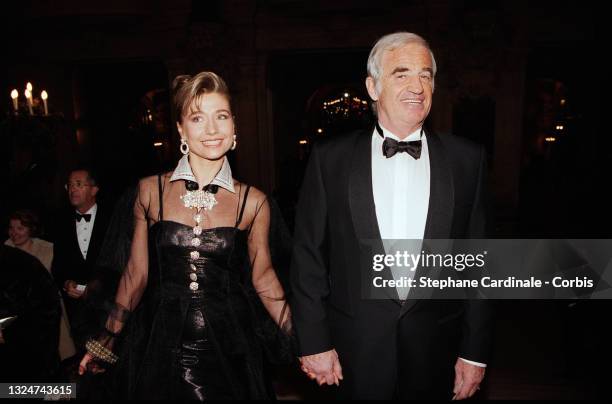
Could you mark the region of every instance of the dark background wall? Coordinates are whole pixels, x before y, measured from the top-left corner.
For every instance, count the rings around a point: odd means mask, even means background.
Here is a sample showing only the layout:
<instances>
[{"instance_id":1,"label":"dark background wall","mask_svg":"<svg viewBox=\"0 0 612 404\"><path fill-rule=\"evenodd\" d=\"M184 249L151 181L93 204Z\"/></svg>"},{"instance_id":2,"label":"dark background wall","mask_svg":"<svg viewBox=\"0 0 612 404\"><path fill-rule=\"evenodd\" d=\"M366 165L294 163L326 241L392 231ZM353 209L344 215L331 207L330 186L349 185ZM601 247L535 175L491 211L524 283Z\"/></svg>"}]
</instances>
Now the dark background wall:
<instances>
[{"instance_id":1,"label":"dark background wall","mask_svg":"<svg viewBox=\"0 0 612 404\"><path fill-rule=\"evenodd\" d=\"M60 173L74 160L93 162L113 181L107 186L114 194L139 175L172 166L178 154L178 142L168 104L168 86L175 75L213 69L227 80L233 93L241 146L232 158L238 177L282 198L289 220L302 165L309 149L298 141L316 139L317 113L326 97L346 89L366 97L363 83L368 50L380 35L398 30L416 31L430 41L439 65L433 109L428 124L433 129L471 138L487 146L490 157L490 178L497 234L539 233L571 208L578 223L593 223L593 213L605 208L599 197L611 143L604 129L603 93L598 86L598 55L605 44L603 16L597 2L509 1L352 1L320 2L289 0L109 2L90 4L68 0L60 2L30 1L7 5L1 17L5 58L0 83L6 114L11 110L10 91L15 87L21 92L27 80L35 84L35 96L43 88L49 92L51 113L62 117L63 133L58 152ZM604 234L600 219L591 227L568 222L574 232ZM576 210L586 199L598 206L583 217ZM328 136L367 120L339 125L319 136ZM565 130L556 132L556 142L545 142L561 121ZM563 192L569 181L581 186L569 196ZM13 167L12 176L19 175L19 167ZM536 208L538 227L532 219ZM565 108L558 105L565 98Z\"/></svg>"}]
</instances>

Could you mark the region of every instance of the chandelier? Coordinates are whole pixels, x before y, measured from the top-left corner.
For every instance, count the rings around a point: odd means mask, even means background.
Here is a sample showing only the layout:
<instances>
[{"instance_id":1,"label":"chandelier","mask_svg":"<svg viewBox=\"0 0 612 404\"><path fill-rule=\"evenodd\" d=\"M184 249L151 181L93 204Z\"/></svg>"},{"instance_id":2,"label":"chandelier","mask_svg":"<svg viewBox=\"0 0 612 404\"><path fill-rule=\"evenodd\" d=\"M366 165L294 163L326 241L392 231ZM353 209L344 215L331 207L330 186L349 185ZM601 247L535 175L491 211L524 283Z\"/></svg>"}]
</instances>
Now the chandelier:
<instances>
[{"instance_id":1,"label":"chandelier","mask_svg":"<svg viewBox=\"0 0 612 404\"><path fill-rule=\"evenodd\" d=\"M13 105L13 112L15 115L19 115L21 111L28 111L30 116L39 115L49 116L48 103L48 93L44 90L41 91L39 98L33 96L33 88L32 83L28 82L24 91L24 101L21 101L19 93L17 89L13 89L10 94Z\"/></svg>"}]
</instances>

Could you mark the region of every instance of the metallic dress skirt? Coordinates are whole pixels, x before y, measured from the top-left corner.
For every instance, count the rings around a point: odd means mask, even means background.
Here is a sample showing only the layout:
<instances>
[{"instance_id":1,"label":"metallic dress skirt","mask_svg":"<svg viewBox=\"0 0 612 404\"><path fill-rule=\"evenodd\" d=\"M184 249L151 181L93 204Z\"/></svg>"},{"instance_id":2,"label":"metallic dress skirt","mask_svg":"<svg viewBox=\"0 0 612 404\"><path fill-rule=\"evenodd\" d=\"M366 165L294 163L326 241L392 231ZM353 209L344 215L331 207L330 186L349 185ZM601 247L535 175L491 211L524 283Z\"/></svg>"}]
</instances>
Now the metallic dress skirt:
<instances>
[{"instance_id":1,"label":"metallic dress skirt","mask_svg":"<svg viewBox=\"0 0 612 404\"><path fill-rule=\"evenodd\" d=\"M177 398L188 400L209 400L230 399L234 398L230 382L227 380L217 353L208 336L208 331L201 298L193 296L185 323L181 345L180 363L181 375L180 391Z\"/></svg>"}]
</instances>

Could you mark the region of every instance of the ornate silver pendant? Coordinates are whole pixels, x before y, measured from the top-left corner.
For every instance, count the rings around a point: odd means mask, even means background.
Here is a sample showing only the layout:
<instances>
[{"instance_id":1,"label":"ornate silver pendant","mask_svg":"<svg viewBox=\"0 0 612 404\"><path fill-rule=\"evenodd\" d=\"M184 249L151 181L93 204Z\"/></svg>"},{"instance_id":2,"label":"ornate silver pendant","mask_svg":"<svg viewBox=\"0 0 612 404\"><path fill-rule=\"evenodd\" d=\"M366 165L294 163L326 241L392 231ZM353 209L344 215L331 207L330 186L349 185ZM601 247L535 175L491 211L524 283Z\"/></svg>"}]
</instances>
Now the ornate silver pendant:
<instances>
[{"instance_id":1,"label":"ornate silver pendant","mask_svg":"<svg viewBox=\"0 0 612 404\"><path fill-rule=\"evenodd\" d=\"M199 190L194 191L186 191L186 193L180 196L183 202L185 207L192 208L210 210L217 204L217 201L214 194L207 191Z\"/></svg>"}]
</instances>

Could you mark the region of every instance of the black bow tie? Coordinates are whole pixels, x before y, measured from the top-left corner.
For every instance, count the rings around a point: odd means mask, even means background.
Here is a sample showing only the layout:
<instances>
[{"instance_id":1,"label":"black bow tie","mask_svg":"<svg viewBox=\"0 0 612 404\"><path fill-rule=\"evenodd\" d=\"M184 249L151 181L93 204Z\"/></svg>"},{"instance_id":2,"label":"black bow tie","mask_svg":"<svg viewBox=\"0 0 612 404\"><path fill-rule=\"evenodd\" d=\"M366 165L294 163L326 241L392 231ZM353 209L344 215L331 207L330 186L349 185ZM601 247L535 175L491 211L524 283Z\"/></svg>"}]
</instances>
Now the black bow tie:
<instances>
[{"instance_id":1,"label":"black bow tie","mask_svg":"<svg viewBox=\"0 0 612 404\"><path fill-rule=\"evenodd\" d=\"M77 212L75 214L75 218L78 223L79 221L80 223L81 219L85 219L86 222L90 222L92 214L84 214L82 215Z\"/></svg>"},{"instance_id":2,"label":"black bow tie","mask_svg":"<svg viewBox=\"0 0 612 404\"><path fill-rule=\"evenodd\" d=\"M376 129L380 136L384 138L383 144L382 149L383 154L387 159L393 156L397 153L405 152L412 156L415 159L419 159L421 155L422 144L422 140L412 141L398 141L394 139L390 138L385 138L384 137L383 132L378 123L376 125ZM421 129L421 136L422 138L423 129Z\"/></svg>"}]
</instances>

